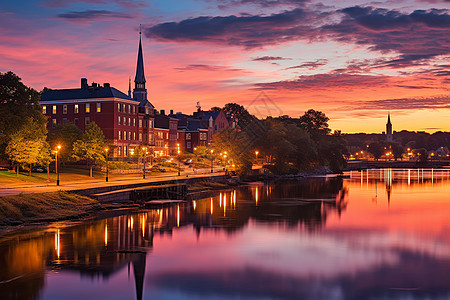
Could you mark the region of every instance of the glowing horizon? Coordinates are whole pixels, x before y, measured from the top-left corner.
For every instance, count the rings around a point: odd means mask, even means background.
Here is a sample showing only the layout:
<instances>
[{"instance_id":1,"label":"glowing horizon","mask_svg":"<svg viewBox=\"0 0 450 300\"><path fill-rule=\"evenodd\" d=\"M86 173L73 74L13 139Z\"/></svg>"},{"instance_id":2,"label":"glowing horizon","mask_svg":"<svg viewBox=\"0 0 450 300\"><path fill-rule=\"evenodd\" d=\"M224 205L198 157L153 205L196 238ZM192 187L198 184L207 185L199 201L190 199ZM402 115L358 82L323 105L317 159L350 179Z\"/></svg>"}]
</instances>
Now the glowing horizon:
<instances>
[{"instance_id":1,"label":"glowing horizon","mask_svg":"<svg viewBox=\"0 0 450 300\"><path fill-rule=\"evenodd\" d=\"M323 111L330 119L330 127L346 133L360 132L377 133L384 131L388 112L390 112L394 131L450 131L450 105L448 61L450 50L450 15L447 4L423 0L405 0L394 3L376 4L364 1L352 2L344 0L329 6L313 0L256 1L231 0L225 1L150 1L132 0L107 2L102 0L29 0L24 3L0 3L0 72L12 71L20 76L25 84L39 90L45 87L57 89L79 87L81 77L88 78L89 82L109 83L126 94L128 87L128 78L134 79L139 35L139 24L142 24L145 71L149 99L156 108L192 113L198 100L204 109L235 102L247 107L263 91L277 107L271 114L298 117L311 108Z\"/></svg>"}]
</instances>

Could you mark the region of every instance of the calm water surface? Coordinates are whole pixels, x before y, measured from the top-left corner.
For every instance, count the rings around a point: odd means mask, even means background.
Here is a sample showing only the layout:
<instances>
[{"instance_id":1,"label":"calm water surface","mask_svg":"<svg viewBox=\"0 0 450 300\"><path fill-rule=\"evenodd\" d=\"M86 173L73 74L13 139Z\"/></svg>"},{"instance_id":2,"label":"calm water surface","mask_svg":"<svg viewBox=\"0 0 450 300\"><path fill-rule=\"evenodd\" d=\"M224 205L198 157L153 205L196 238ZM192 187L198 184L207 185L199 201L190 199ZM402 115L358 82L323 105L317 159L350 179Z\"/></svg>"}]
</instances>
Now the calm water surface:
<instances>
[{"instance_id":1,"label":"calm water surface","mask_svg":"<svg viewBox=\"0 0 450 300\"><path fill-rule=\"evenodd\" d=\"M222 192L215 197L199 200L186 204L88 222L70 227L53 227L48 229L18 234L0 239L0 299L450 299L450 182L448 170L373 170L351 173L349 178L315 178L264 185L255 185Z\"/></svg>"}]
</instances>

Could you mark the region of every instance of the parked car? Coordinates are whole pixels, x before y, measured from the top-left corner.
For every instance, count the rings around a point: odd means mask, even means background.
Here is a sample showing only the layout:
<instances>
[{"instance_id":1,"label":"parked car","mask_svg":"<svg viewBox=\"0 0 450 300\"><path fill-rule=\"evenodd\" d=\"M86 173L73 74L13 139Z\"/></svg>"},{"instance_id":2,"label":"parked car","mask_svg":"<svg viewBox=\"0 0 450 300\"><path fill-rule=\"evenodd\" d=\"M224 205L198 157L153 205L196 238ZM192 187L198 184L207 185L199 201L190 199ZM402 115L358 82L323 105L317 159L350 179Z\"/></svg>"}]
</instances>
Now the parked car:
<instances>
[{"instance_id":1,"label":"parked car","mask_svg":"<svg viewBox=\"0 0 450 300\"><path fill-rule=\"evenodd\" d=\"M186 159L184 163L185 165L189 165L193 162L192 159Z\"/></svg>"},{"instance_id":2,"label":"parked car","mask_svg":"<svg viewBox=\"0 0 450 300\"><path fill-rule=\"evenodd\" d=\"M159 168L159 171L162 172L166 172L166 169L164 168Z\"/></svg>"},{"instance_id":3,"label":"parked car","mask_svg":"<svg viewBox=\"0 0 450 300\"><path fill-rule=\"evenodd\" d=\"M167 159L166 158L162 158L161 161L163 162L167 162Z\"/></svg>"},{"instance_id":4,"label":"parked car","mask_svg":"<svg viewBox=\"0 0 450 300\"><path fill-rule=\"evenodd\" d=\"M47 167L41 166L36 166L32 168L32 172L44 173L47 172Z\"/></svg>"}]
</instances>

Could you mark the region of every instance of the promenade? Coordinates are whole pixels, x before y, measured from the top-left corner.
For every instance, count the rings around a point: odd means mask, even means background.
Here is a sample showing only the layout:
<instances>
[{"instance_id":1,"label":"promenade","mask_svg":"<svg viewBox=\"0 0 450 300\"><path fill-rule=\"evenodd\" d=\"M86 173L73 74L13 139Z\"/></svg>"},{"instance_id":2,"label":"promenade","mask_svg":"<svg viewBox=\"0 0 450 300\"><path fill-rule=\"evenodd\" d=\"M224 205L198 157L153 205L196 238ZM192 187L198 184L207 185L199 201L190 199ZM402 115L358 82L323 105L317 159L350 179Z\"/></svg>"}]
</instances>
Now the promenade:
<instances>
[{"instance_id":1,"label":"promenade","mask_svg":"<svg viewBox=\"0 0 450 300\"><path fill-rule=\"evenodd\" d=\"M190 171L181 172L180 177L176 172L154 175L147 174L144 180L142 174L122 175L110 175L107 183L104 176L98 176L93 178L72 180L61 178L60 184L58 187L55 182L49 182L27 183L23 182L3 184L0 188L0 196L14 195L22 193L42 193L63 190L69 191L76 190L128 184L159 182L184 179L189 178L208 177L212 175L223 175L224 173L221 168L215 168L213 174L208 167L204 169L198 169L196 172Z\"/></svg>"}]
</instances>

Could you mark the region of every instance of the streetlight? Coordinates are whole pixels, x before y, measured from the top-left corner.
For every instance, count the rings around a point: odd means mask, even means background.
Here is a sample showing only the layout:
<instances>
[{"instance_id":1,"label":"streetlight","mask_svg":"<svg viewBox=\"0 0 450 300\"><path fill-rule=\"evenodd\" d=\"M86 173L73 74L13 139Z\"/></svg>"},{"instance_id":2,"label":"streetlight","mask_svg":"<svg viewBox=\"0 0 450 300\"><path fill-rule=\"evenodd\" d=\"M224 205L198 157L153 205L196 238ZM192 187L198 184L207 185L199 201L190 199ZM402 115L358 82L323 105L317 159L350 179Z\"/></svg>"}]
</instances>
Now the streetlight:
<instances>
[{"instance_id":1,"label":"streetlight","mask_svg":"<svg viewBox=\"0 0 450 300\"><path fill-rule=\"evenodd\" d=\"M213 158L214 160L213 154L214 150L212 149L210 150L211 156L211 173L213 173Z\"/></svg>"},{"instance_id":2,"label":"streetlight","mask_svg":"<svg viewBox=\"0 0 450 300\"><path fill-rule=\"evenodd\" d=\"M103 149L105 150L106 164L106 174L105 181L108 182L109 178L109 172L108 157L108 153L109 149L107 148Z\"/></svg>"},{"instance_id":3,"label":"streetlight","mask_svg":"<svg viewBox=\"0 0 450 300\"><path fill-rule=\"evenodd\" d=\"M257 149L255 152L256 159L256 163L257 163L259 151Z\"/></svg>"},{"instance_id":4,"label":"streetlight","mask_svg":"<svg viewBox=\"0 0 450 300\"><path fill-rule=\"evenodd\" d=\"M143 179L147 178L144 176L146 176L145 171L145 167L146 159L145 154L146 156L147 148L145 147L142 148L143 152Z\"/></svg>"},{"instance_id":5,"label":"streetlight","mask_svg":"<svg viewBox=\"0 0 450 300\"><path fill-rule=\"evenodd\" d=\"M57 145L57 150L55 151L56 155L56 161L55 166L57 175L57 179L56 184L58 186L60 185L60 181L59 170L58 165L59 167L58 160L58 152L60 151L61 147L61 145Z\"/></svg>"}]
</instances>

